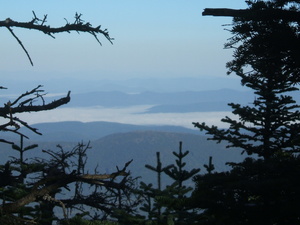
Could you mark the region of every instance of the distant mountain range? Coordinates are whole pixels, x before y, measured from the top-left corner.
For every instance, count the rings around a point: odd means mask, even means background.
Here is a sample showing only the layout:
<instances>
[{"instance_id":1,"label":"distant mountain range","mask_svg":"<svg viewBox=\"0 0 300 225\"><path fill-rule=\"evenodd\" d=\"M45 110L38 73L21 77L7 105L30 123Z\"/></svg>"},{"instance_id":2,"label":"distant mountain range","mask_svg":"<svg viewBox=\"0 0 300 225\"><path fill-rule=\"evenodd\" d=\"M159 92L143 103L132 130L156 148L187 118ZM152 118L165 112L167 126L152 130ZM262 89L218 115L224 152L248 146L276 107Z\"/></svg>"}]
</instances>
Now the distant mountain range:
<instances>
[{"instance_id":1,"label":"distant mountain range","mask_svg":"<svg viewBox=\"0 0 300 225\"><path fill-rule=\"evenodd\" d=\"M180 92L165 93L155 92L144 92L132 94L114 91L115 92L91 92L79 94L73 94L71 97L71 102L65 107L85 107L92 106L115 107L124 107L138 105L173 106L200 106L197 110L210 110L204 107L210 107L215 104L222 105L219 103L223 103L223 107L222 110L224 110L228 102L242 102L249 101L253 98L253 94L250 92L246 92L238 91L227 89L220 89L222 90L210 91L204 91L194 92L190 91Z\"/></svg>"},{"instance_id":2,"label":"distant mountain range","mask_svg":"<svg viewBox=\"0 0 300 225\"><path fill-rule=\"evenodd\" d=\"M251 104L254 98L253 91L246 88L242 88L238 78L223 77L215 78L217 77L207 78L200 77L198 78L145 78L117 80L97 80L93 81L89 80L50 80L46 82L45 90L48 91L46 86L50 87L50 94L43 96L48 103L66 94L61 95L71 89L71 102L62 107L92 107L96 106L107 107L127 107L141 105L146 105L150 107L143 113L176 113L201 112L232 111L227 103L239 103L244 105ZM1 91L1 105L17 97L11 97L11 93L20 94L38 85L39 83L32 87L33 83L27 84L25 81L21 83L22 87L4 80L2 85L10 88ZM300 102L300 96L298 91L291 94L297 102ZM28 89L24 89L27 85Z\"/></svg>"},{"instance_id":3,"label":"distant mountain range","mask_svg":"<svg viewBox=\"0 0 300 225\"><path fill-rule=\"evenodd\" d=\"M47 92L52 93L66 93L69 89L74 93L101 92L106 92L117 91L127 93L156 92L174 92L197 91L218 90L224 88L238 90L245 90L241 87L239 78L232 76L215 77L211 76L188 77L186 74L182 77L156 78L143 77L143 74L138 78L131 78L121 77L118 79L101 79L101 73L98 77L95 73L96 79L89 79L84 76L80 79L72 77L69 78L49 79L53 74L40 74L41 80L30 80L25 74L23 80L16 81L15 79L10 79L10 77L16 77L15 73L4 71L0 74L5 74L4 78L1 81L1 85L8 88L7 90L2 90L0 94L22 94L19 92L24 92L30 90L38 85L44 85Z\"/></svg>"},{"instance_id":4,"label":"distant mountain range","mask_svg":"<svg viewBox=\"0 0 300 225\"><path fill-rule=\"evenodd\" d=\"M247 92L228 89L219 89L221 90L207 91L201 91L197 92L193 91L175 92L169 92L167 93L155 92L128 93L116 91L103 92L103 91L71 94L71 100L67 105L61 106L70 108L75 107L105 107L109 108L139 106L140 105L149 106L147 111L143 113L176 113L199 112L228 111L230 111L228 104L232 102L237 103L247 104L253 101L253 94L249 91ZM50 102L63 96L64 95L56 96L46 96L44 98L46 102ZM1 100L3 104L14 99L8 96L2 96Z\"/></svg>"},{"instance_id":5,"label":"distant mountain range","mask_svg":"<svg viewBox=\"0 0 300 225\"><path fill-rule=\"evenodd\" d=\"M113 171L115 164L121 165L132 159L132 172L143 177L150 172L144 167L146 163L156 167L156 152L160 152L163 165L175 164L175 158L172 152L178 152L179 146L179 142L183 141L183 151L189 150L189 155L184 159L187 163L187 169L197 168L201 168L203 174L205 171L203 165L208 163L209 156L212 156L217 171L227 170L229 167L225 165L228 162L239 162L243 158L240 151L236 149L226 149L226 143L218 144L212 141L208 141L206 136L193 134L156 131L135 131L126 133L112 134L92 142L93 149L90 152L90 157L94 159L99 158L99 167L111 171Z\"/></svg>"},{"instance_id":6,"label":"distant mountain range","mask_svg":"<svg viewBox=\"0 0 300 225\"><path fill-rule=\"evenodd\" d=\"M200 131L196 129L190 129L179 126L175 126L137 125L126 124L100 121L96 122L89 122L85 123L76 121L64 121L66 122L44 123L30 125L37 129L43 135L38 135L29 130L25 128L21 128L19 131L29 137L32 142L38 141L39 142L77 142L82 140L85 141L93 141L111 134L145 130L152 131L161 131L179 133L200 134ZM6 132L2 133L2 138L14 138L16 135Z\"/></svg>"},{"instance_id":7,"label":"distant mountain range","mask_svg":"<svg viewBox=\"0 0 300 225\"><path fill-rule=\"evenodd\" d=\"M192 130L180 127L164 126L137 126L122 124L102 122L89 123L71 122L38 124L33 126L38 128L44 133L43 137L36 138L31 134L32 139L24 141L25 146L36 143L40 146L32 151L25 152L25 157L49 157L40 150L57 149L56 145L59 144L66 150L71 150L77 143L82 141L87 144L90 139L92 148L88 153L88 160L87 169L92 173L96 167L100 173L111 172L115 171L116 167L122 168L127 161L133 159L130 169L133 176L141 176L146 180L150 182L154 182L153 173L145 168L145 164L156 165L156 152L161 152L161 158L163 165L173 164L175 159L172 153L173 151L177 152L179 147L179 142L183 141L183 151L189 150L190 154L186 157L187 169L196 168L201 168L202 172L205 172L203 165L208 163L209 156L212 156L217 171L227 170L229 167L224 164L229 161L237 162L241 161L243 157L238 149L226 149L226 143L217 144L212 141L208 141L206 136L197 131ZM1 150L0 161L3 163L9 156L13 156L17 157L17 152L12 150L9 145L1 144Z\"/></svg>"},{"instance_id":8,"label":"distant mountain range","mask_svg":"<svg viewBox=\"0 0 300 225\"><path fill-rule=\"evenodd\" d=\"M212 141L208 141L206 136L197 129L189 129L177 126L143 126L99 121L87 123L77 122L66 122L33 124L43 135L39 136L22 127L20 131L31 138L25 141L25 146L34 143L40 144L38 148L25 153L25 157L48 157L42 153L41 149L50 149L55 150L58 143L67 150L71 149L79 142L91 142L92 149L89 151L87 169L92 173L95 167L101 173L115 171L116 166L122 167L128 161L133 159L130 169L133 176L141 176L151 182L155 181L154 175L143 166L146 164L155 165L156 161L155 153L160 151L163 165L174 163L173 151L178 151L179 142L183 141L183 150L189 150L190 154L186 158L188 168L201 168L204 174L203 164L208 163L209 156L212 156L217 171L227 170L226 162L240 162L243 158L238 149L226 149L226 143L217 144ZM232 83L227 81L225 89L225 78L204 79L192 78L178 78L174 79L134 79L114 81L103 80L94 82L73 80L50 80L45 83L50 89L44 88L52 94L45 97L45 101L49 102L60 97L60 93L66 93L71 90L71 102L65 106L70 108L83 107L117 108L144 105L149 106L147 111L140 113L148 113L175 113L231 111L227 104L232 102L244 105L251 104L254 98L253 92L234 88L239 84L238 79L231 79ZM10 89L1 91L1 101L2 105L10 100L43 82L34 84L23 81L20 86L4 81L0 84ZM8 144L1 144L0 159L2 163L9 159L9 156L17 156L17 152L12 150ZM1 138L20 142L14 136L6 132L1 132ZM292 95L296 101L300 102L300 94L296 92Z\"/></svg>"}]
</instances>

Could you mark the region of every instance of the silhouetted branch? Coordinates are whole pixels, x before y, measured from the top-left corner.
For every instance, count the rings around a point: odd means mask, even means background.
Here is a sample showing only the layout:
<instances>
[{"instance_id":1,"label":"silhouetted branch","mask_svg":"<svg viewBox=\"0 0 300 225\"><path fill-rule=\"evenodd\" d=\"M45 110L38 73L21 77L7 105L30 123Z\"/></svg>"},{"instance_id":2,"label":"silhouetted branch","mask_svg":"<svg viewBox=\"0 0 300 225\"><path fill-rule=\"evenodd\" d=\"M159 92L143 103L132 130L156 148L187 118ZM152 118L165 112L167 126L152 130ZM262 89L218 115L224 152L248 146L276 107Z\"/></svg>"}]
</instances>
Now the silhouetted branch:
<instances>
[{"instance_id":1,"label":"silhouetted branch","mask_svg":"<svg viewBox=\"0 0 300 225\"><path fill-rule=\"evenodd\" d=\"M86 183L95 183L101 185L110 185L110 182L100 182L103 180L109 179L113 179L119 176L126 176L129 174L125 171L132 160L125 164L123 169L114 173L108 174L89 174L77 175L72 173L70 174L64 174L57 176L47 177L41 180L34 184L29 194L25 196L14 202L9 203L5 203L0 206L0 212L5 213L13 213L17 212L22 207L32 202L34 202L39 198L49 194L49 193L54 192L58 189L67 185L74 182L79 181Z\"/></svg>"},{"instance_id":2,"label":"silhouetted branch","mask_svg":"<svg viewBox=\"0 0 300 225\"><path fill-rule=\"evenodd\" d=\"M47 104L43 97L45 95L40 93L45 91L40 89L42 86L40 85L35 88L21 95L13 101L9 101L3 106L5 107L0 107L0 117L9 120L5 123L0 126L0 131L6 131L15 133L19 135L23 135L24 137L29 138L17 131L20 129L21 125L29 129L35 133L41 135L38 131L38 129L34 128L29 125L24 121L13 115L17 113L30 112L36 112L50 110L54 109L62 105L67 104L70 100L70 90L67 95L67 96L51 102ZM35 105L35 100L40 99L42 103L38 105ZM12 142L6 140L0 139L0 142L3 142L12 144Z\"/></svg>"},{"instance_id":3,"label":"silhouetted branch","mask_svg":"<svg viewBox=\"0 0 300 225\"><path fill-rule=\"evenodd\" d=\"M102 30L100 25L94 28L89 22L85 22L81 18L82 14L75 13L75 20L73 23L69 23L66 19L66 25L59 27L52 27L48 25L45 25L47 17L45 14L43 19L39 19L36 15L34 11L33 12L34 18L28 22L21 22L15 21L9 18L6 19L0 22L0 27L6 27L17 41L25 52L32 66L33 63L28 52L20 40L11 28L14 27L29 29L40 31L54 38L54 34L66 32L70 33L71 31L82 32L86 32L92 35L100 45L102 45L97 36L99 34L103 35L112 45L112 40L114 39L110 37L107 29Z\"/></svg>"},{"instance_id":4,"label":"silhouetted branch","mask_svg":"<svg viewBox=\"0 0 300 225\"><path fill-rule=\"evenodd\" d=\"M30 91L26 91L28 92L22 94L14 101L9 105L13 106L18 103L19 101L25 97L33 94L37 96L34 98L27 99L20 103L19 102L19 107L20 106L27 104L27 103L32 104L33 100L37 98L37 97L41 97L42 99L42 95L38 94L41 92L44 92L44 90L42 90L38 89L42 87L42 85L38 85L38 86Z\"/></svg>"},{"instance_id":5,"label":"silhouetted branch","mask_svg":"<svg viewBox=\"0 0 300 225\"><path fill-rule=\"evenodd\" d=\"M32 105L31 106L32 102L31 100L30 105L22 105L15 107L10 107L6 104L4 107L0 107L0 115L3 116L4 116L10 113L10 112L13 114L17 113L30 112L36 112L50 110L54 109L62 105L67 104L70 100L70 94L71 92L69 91L66 97L61 98L57 100L52 101L51 103L39 105Z\"/></svg>"},{"instance_id":6,"label":"silhouetted branch","mask_svg":"<svg viewBox=\"0 0 300 225\"><path fill-rule=\"evenodd\" d=\"M202 14L204 16L208 16L206 15L212 16L233 17L241 17L246 20L268 20L281 19L293 22L300 22L300 12L281 9L263 9L259 10L245 9L239 9L217 8L205 8Z\"/></svg>"},{"instance_id":7,"label":"silhouetted branch","mask_svg":"<svg viewBox=\"0 0 300 225\"><path fill-rule=\"evenodd\" d=\"M7 28L13 36L18 42L26 54L32 66L33 66L33 63L31 58L28 52L20 40L14 33L12 29L8 26L7 27Z\"/></svg>"}]
</instances>

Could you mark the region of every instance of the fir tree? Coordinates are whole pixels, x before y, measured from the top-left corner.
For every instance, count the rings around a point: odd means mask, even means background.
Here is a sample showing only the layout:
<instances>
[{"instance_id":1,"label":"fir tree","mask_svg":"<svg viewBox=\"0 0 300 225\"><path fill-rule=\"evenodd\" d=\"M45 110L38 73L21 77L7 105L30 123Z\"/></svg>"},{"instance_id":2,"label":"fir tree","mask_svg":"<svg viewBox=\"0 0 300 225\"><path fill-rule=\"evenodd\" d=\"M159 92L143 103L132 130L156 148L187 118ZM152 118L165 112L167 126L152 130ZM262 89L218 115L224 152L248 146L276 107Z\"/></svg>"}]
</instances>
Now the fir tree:
<instances>
[{"instance_id":1,"label":"fir tree","mask_svg":"<svg viewBox=\"0 0 300 225\"><path fill-rule=\"evenodd\" d=\"M254 91L255 97L252 104L243 106L235 103L230 103L234 114L238 116L238 120L225 117L222 121L229 124L229 129L219 129L214 126L210 127L203 123L194 123L195 126L213 136L211 139L219 141L229 141L228 147L236 147L241 148L249 154L256 154L266 159L275 156L282 151L289 151L294 152L298 150L300 144L299 139L300 128L299 121L300 116L299 107L293 99L290 94L295 91L299 90L296 85L300 80L300 63L299 59L300 51L300 44L299 27L287 21L281 20L255 21L256 20L248 21L241 18L235 18L231 32L233 36L225 46L228 48L234 48L234 60L227 63L228 73L234 73L241 78L241 84L250 88ZM258 1L248 1L250 8L254 10L258 7L262 10L272 8L275 10L278 8L277 1L268 2Z\"/></svg>"},{"instance_id":2,"label":"fir tree","mask_svg":"<svg viewBox=\"0 0 300 225\"><path fill-rule=\"evenodd\" d=\"M195 214L190 208L188 204L190 200L189 195L193 189L191 186L186 186L185 183L201 170L199 169L193 169L189 171L185 169L186 163L184 159L189 153L189 151L182 152L182 141L179 144L179 152L172 152L175 157L175 164L173 164L163 167L160 158L160 153L157 151L157 163L156 167L146 165L147 168L157 173L157 181L158 185L157 188L153 188L153 184L146 184L141 181L141 190L145 198L145 202L141 208L143 211L148 213L148 219L153 221L156 224L192 224L192 219ZM161 185L161 175L164 174L171 178L172 183L163 188Z\"/></svg>"},{"instance_id":3,"label":"fir tree","mask_svg":"<svg viewBox=\"0 0 300 225\"><path fill-rule=\"evenodd\" d=\"M162 163L160 157L160 152L156 152L156 158L157 162L156 167L146 164L145 166L146 168L155 172L157 176L157 188L153 187L153 184L147 184L143 182L140 183L140 188L144 197L144 203L140 209L148 214L148 218L150 221L154 219L155 220L159 222L161 221L162 213L162 206L155 201L154 200L157 196L162 195L162 184L161 186L162 179L161 177L165 170L169 169L169 168L173 167L173 165L169 165L165 167L162 166Z\"/></svg>"},{"instance_id":4,"label":"fir tree","mask_svg":"<svg viewBox=\"0 0 300 225\"><path fill-rule=\"evenodd\" d=\"M202 215L198 218L201 224L299 224L300 213L298 212L300 197L298 177L300 161L297 155L299 151L300 117L299 106L291 96L299 90L297 86L300 80L300 47L299 24L282 18L273 18L268 17L252 18L248 16L235 17L231 31L233 36L224 47L234 49L234 59L227 63L228 74L234 73L241 78L241 84L252 89L255 96L251 104L245 105L230 103L234 114L239 118L236 120L226 116L222 121L229 125L229 129L220 129L215 126L209 126L204 123L194 123L195 126L211 135L211 139L220 142L225 140L228 144L227 148L238 147L249 155L254 155L257 159L249 158L240 163L230 163L232 170L228 172L208 174L203 176L198 176L194 179L197 188L193 194L195 205L204 210ZM299 12L300 4L294 1L246 1L249 6L248 12L260 13L265 12Z\"/></svg>"},{"instance_id":5,"label":"fir tree","mask_svg":"<svg viewBox=\"0 0 300 225\"><path fill-rule=\"evenodd\" d=\"M186 186L185 183L198 173L200 172L200 169L193 168L193 169L189 171L185 169L186 163L184 159L189 153L189 151L182 152L182 142L179 142L179 148L178 152L172 152L175 157L175 164L171 167L164 169L165 174L170 177L173 181L173 183L165 188L163 195L156 198L159 204L160 204L167 208L165 213L169 218L169 220L171 216L175 222L175 224L193 224L193 218L196 214L190 209L189 204L190 199L189 198L189 194L193 189L191 185Z\"/></svg>"},{"instance_id":6,"label":"fir tree","mask_svg":"<svg viewBox=\"0 0 300 225\"><path fill-rule=\"evenodd\" d=\"M213 173L212 172L215 168L214 164L212 162L212 156L209 157L209 161L208 165L206 164L204 164L204 166L206 169L208 173L209 174Z\"/></svg>"}]
</instances>

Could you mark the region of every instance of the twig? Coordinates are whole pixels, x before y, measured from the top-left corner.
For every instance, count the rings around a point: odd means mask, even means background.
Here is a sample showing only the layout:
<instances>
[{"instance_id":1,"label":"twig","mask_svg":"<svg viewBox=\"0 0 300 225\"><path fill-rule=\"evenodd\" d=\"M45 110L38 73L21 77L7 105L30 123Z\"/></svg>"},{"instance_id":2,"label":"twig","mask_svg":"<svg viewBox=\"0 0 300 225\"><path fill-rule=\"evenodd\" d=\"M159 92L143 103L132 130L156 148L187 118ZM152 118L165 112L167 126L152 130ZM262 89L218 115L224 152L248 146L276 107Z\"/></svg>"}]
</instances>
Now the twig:
<instances>
[{"instance_id":1,"label":"twig","mask_svg":"<svg viewBox=\"0 0 300 225\"><path fill-rule=\"evenodd\" d=\"M101 26L93 27L89 22L85 22L81 18L82 14L75 13L75 20L73 23L69 23L66 19L66 25L59 27L53 27L45 25L47 17L45 14L43 19L39 19L36 15L34 11L33 12L34 18L28 22L21 22L15 21L9 18L0 22L0 27L6 27L17 41L25 52L32 66L33 66L33 63L28 52L18 37L14 33L11 27L15 27L29 29L37 30L42 32L54 38L53 34L59 33L75 31L78 33L82 32L86 32L92 35L101 46L102 44L98 38L96 34L101 34L112 44L114 39L110 37L109 33L106 29L102 31Z\"/></svg>"},{"instance_id":2,"label":"twig","mask_svg":"<svg viewBox=\"0 0 300 225\"><path fill-rule=\"evenodd\" d=\"M13 36L18 42L22 48L25 52L32 66L33 66L33 63L30 56L28 52L18 37L16 36L11 28L7 26L7 28L11 33Z\"/></svg>"}]
</instances>

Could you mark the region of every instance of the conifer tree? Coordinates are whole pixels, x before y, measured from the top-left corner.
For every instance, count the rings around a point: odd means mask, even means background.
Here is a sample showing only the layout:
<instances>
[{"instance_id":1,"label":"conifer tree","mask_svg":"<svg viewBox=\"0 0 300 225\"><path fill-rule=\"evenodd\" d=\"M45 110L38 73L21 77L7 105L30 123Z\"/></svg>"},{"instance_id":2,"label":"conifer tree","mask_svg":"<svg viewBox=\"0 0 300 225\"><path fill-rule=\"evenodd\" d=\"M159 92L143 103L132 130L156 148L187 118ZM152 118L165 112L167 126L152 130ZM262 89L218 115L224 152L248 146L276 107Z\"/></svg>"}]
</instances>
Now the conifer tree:
<instances>
[{"instance_id":1,"label":"conifer tree","mask_svg":"<svg viewBox=\"0 0 300 225\"><path fill-rule=\"evenodd\" d=\"M215 126L209 126L204 123L193 123L201 130L205 130L216 142L227 141L228 148L235 147L240 148L250 156L255 156L255 158L248 157L242 163L230 163L232 170L220 173L214 173L198 176L194 180L196 184L196 189L193 194L194 205L203 210L197 221L201 224L262 224L266 225L281 224L298 224L300 216L299 210L300 200L299 167L300 163L299 152L300 117L299 106L293 98L293 94L298 94L300 77L300 49L299 22L288 19L270 15L283 12L286 14L295 12L299 13L300 4L296 1L246 1L250 9L246 9L247 14L234 17L231 31L232 37L224 47L234 49L233 60L227 63L228 74L234 73L241 78L241 84L252 89L254 93L254 98L252 103L243 106L236 103L230 103L233 113L239 118L236 120L226 116L222 121L230 127L222 130ZM255 15L262 15L259 17L251 16L251 12ZM262 16L265 11L268 15L266 17Z\"/></svg>"},{"instance_id":2,"label":"conifer tree","mask_svg":"<svg viewBox=\"0 0 300 225\"><path fill-rule=\"evenodd\" d=\"M204 166L206 169L208 173L209 174L213 173L212 172L215 168L214 164L212 162L212 156L209 157L209 161L208 165L206 164L204 164Z\"/></svg>"},{"instance_id":3,"label":"conifer tree","mask_svg":"<svg viewBox=\"0 0 300 225\"><path fill-rule=\"evenodd\" d=\"M160 152L156 152L156 158L157 162L156 167L146 164L145 166L146 168L155 172L157 176L157 188L153 187L153 184L147 184L143 182L140 183L140 187L142 191L142 195L143 195L145 200L144 203L140 209L148 214L148 219L150 220L154 219L158 221L159 222L161 221L162 213L162 206L155 201L154 200L157 196L162 195L162 188L161 183L162 179L161 177L165 170L169 169L170 168L174 165L170 165L163 167L162 164L160 157Z\"/></svg>"},{"instance_id":4,"label":"conifer tree","mask_svg":"<svg viewBox=\"0 0 300 225\"><path fill-rule=\"evenodd\" d=\"M157 163L156 167L146 165L147 168L157 173L157 181L158 185L157 188L153 188L153 184L146 184L141 181L141 191L146 200L142 206L141 210L148 213L148 220L152 221L155 224L192 224L192 218L195 214L190 209L188 205L189 200L189 195L193 189L191 186L186 186L185 183L198 173L201 169L193 169L189 171L185 169L186 163L184 159L189 153L189 151L182 152L182 142L179 142L179 148L178 152L173 152L175 159L175 164L173 164L163 167L160 158L160 153L157 151ZM171 178L172 183L163 187L161 185L161 175L164 174Z\"/></svg>"},{"instance_id":5,"label":"conifer tree","mask_svg":"<svg viewBox=\"0 0 300 225\"><path fill-rule=\"evenodd\" d=\"M25 152L32 150L39 146L36 144L25 146L24 141L24 136L20 134L20 145L13 144L11 148L19 153L19 157L11 157L12 159L7 161L2 167L4 169L2 173L0 173L0 180L2 181L0 187L1 199L5 204L5 201L15 201L23 197L29 193L28 188L28 177L32 176L43 169L44 165L30 160L24 156ZM31 206L24 206L19 210L18 217L21 221L25 222L27 218L31 218L32 216L36 215L37 211L35 207Z\"/></svg>"},{"instance_id":6,"label":"conifer tree","mask_svg":"<svg viewBox=\"0 0 300 225\"><path fill-rule=\"evenodd\" d=\"M200 172L200 169L193 168L193 169L189 171L185 169L186 163L184 159L189 153L189 151L182 152L182 142L179 142L179 148L178 152L172 151L173 155L175 156L175 160L176 164L171 167L164 169L165 174L170 177L173 181L172 185L168 185L163 192L163 195L157 197L157 202L166 208L165 214L170 218L171 216L176 224L193 224L193 217L195 216L194 212L190 210L188 203L189 201L188 195L193 189L190 185L186 187L185 183L198 173Z\"/></svg>"},{"instance_id":7,"label":"conifer tree","mask_svg":"<svg viewBox=\"0 0 300 225\"><path fill-rule=\"evenodd\" d=\"M300 44L299 25L288 21L277 19L264 21L254 20L249 21L239 17L233 20L233 28L231 29L232 37L224 47L234 49L234 59L227 63L228 74L234 73L241 78L241 84L254 90L255 97L250 105L244 105L233 103L228 104L233 108L232 112L239 117L238 121L229 117L222 119L223 122L229 124L229 129L219 129L215 126L210 127L203 123L194 123L195 126L205 131L212 136L211 140L222 141L226 141L229 143L228 147L236 147L241 148L250 155L255 154L266 159L268 159L282 152L293 152L298 151L300 143L299 138L300 129L299 120L300 117L299 106L292 98L291 93L299 90L297 86L300 80ZM247 1L250 9L254 10L258 8L261 10L273 9L275 10L284 6L287 1ZM290 10L297 10L300 5L299 3L292 6Z\"/></svg>"}]
</instances>

